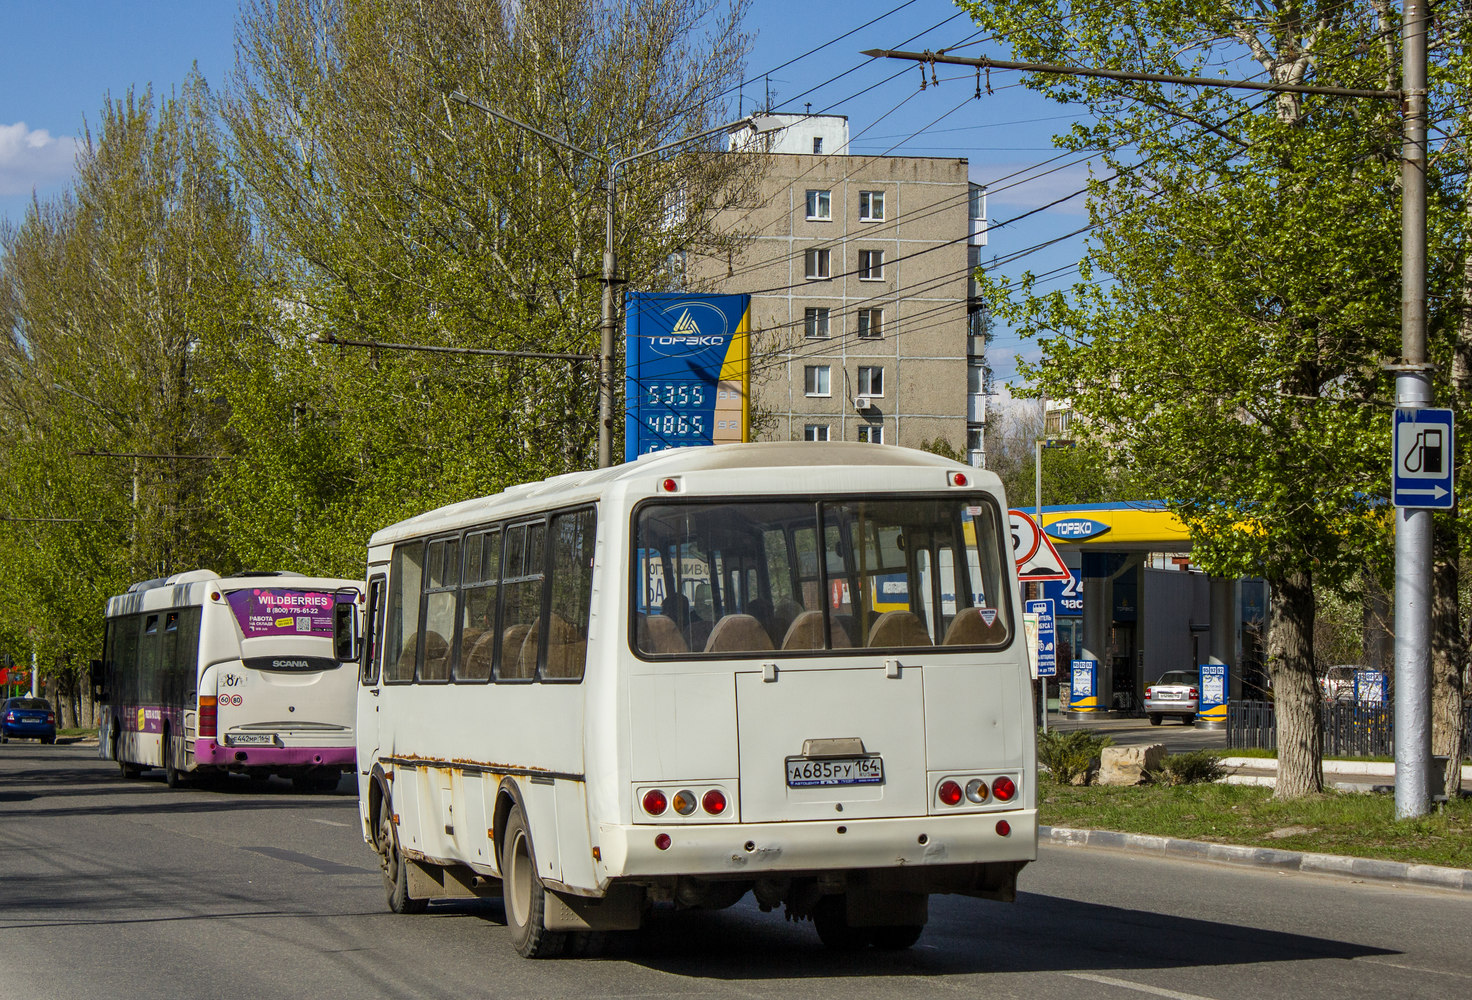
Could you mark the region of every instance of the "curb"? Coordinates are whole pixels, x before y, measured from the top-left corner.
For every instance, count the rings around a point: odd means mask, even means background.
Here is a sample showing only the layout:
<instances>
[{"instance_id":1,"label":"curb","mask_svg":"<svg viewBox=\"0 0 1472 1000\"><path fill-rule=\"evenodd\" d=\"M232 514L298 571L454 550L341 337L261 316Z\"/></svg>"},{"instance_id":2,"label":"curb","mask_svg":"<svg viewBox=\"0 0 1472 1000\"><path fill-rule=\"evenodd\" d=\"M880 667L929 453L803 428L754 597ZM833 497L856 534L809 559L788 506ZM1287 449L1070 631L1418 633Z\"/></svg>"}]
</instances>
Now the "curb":
<instances>
[{"instance_id":1,"label":"curb","mask_svg":"<svg viewBox=\"0 0 1472 1000\"><path fill-rule=\"evenodd\" d=\"M1394 777L1396 765L1392 762L1383 762L1325 759L1323 763L1325 773ZM1223 757L1219 760L1223 766L1229 767L1268 770L1277 770L1277 758ZM1464 765L1462 769L1462 780L1472 782L1472 765Z\"/></svg>"},{"instance_id":2,"label":"curb","mask_svg":"<svg viewBox=\"0 0 1472 1000\"><path fill-rule=\"evenodd\" d=\"M1472 870L1353 857L1204 842L1159 836L1039 826L1039 842L1059 846L1110 849L1188 860L1270 868L1275 870L1344 876L1361 879L1472 893Z\"/></svg>"}]
</instances>

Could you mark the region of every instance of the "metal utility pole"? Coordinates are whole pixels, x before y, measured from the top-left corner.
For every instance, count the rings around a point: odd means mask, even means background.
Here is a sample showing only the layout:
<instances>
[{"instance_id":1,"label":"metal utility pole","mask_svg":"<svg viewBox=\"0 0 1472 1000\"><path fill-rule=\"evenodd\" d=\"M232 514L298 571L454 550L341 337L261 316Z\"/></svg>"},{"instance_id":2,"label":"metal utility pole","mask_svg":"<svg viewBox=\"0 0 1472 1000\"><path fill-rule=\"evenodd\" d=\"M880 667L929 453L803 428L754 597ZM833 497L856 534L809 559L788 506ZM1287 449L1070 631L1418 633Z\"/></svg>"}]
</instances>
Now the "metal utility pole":
<instances>
[{"instance_id":1,"label":"metal utility pole","mask_svg":"<svg viewBox=\"0 0 1472 1000\"><path fill-rule=\"evenodd\" d=\"M1430 668L1433 537L1432 510L1396 506L1395 536L1394 739L1396 817L1403 819L1425 814L1429 808L1430 722ZM1426 210L1427 4L1421 0L1405 0L1403 12L1402 293L1402 359L1396 370L1396 408L1415 410L1430 407L1433 397L1426 351Z\"/></svg>"}]
</instances>

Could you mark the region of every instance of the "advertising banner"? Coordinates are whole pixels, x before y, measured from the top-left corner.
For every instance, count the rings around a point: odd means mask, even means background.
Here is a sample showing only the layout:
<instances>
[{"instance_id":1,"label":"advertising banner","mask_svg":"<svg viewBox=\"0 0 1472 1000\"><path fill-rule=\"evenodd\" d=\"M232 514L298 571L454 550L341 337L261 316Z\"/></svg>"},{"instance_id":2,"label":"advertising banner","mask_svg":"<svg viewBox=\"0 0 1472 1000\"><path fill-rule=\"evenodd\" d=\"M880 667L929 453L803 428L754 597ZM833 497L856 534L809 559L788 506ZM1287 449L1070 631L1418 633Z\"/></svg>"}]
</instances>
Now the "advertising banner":
<instances>
[{"instance_id":1,"label":"advertising banner","mask_svg":"<svg viewBox=\"0 0 1472 1000\"><path fill-rule=\"evenodd\" d=\"M1355 701L1361 704L1379 706L1386 704L1386 673L1376 670L1356 670L1355 675Z\"/></svg>"},{"instance_id":2,"label":"advertising banner","mask_svg":"<svg viewBox=\"0 0 1472 1000\"><path fill-rule=\"evenodd\" d=\"M1053 601L1044 599L1025 601L1025 611L1036 615L1037 625L1035 678L1056 677L1057 668L1056 631Z\"/></svg>"},{"instance_id":3,"label":"advertising banner","mask_svg":"<svg viewBox=\"0 0 1472 1000\"><path fill-rule=\"evenodd\" d=\"M1199 666L1199 687L1198 718L1207 721L1219 722L1225 724L1227 717L1227 665L1222 663L1206 663Z\"/></svg>"},{"instance_id":4,"label":"advertising banner","mask_svg":"<svg viewBox=\"0 0 1472 1000\"><path fill-rule=\"evenodd\" d=\"M689 295L630 293L626 299L625 460L671 448L747 441L749 402L749 295Z\"/></svg>"},{"instance_id":5,"label":"advertising banner","mask_svg":"<svg viewBox=\"0 0 1472 1000\"><path fill-rule=\"evenodd\" d=\"M1091 712L1100 710L1097 692L1097 683L1098 661L1093 659L1076 659L1071 661L1071 678L1068 710L1076 712Z\"/></svg>"},{"instance_id":6,"label":"advertising banner","mask_svg":"<svg viewBox=\"0 0 1472 1000\"><path fill-rule=\"evenodd\" d=\"M227 593L227 600L246 639L268 636L295 635L311 635L332 637L334 630L334 609L337 599L336 593L280 589L255 588Z\"/></svg>"}]
</instances>

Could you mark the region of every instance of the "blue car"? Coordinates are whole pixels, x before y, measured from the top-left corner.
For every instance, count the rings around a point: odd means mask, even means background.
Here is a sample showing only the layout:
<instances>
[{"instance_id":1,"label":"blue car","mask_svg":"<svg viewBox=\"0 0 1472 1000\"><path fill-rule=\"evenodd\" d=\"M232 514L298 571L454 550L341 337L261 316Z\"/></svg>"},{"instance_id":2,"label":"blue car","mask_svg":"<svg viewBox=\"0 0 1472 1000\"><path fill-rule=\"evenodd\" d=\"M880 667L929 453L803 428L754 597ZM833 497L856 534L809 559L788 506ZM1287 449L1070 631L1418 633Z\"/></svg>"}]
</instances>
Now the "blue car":
<instances>
[{"instance_id":1,"label":"blue car","mask_svg":"<svg viewBox=\"0 0 1472 1000\"><path fill-rule=\"evenodd\" d=\"M39 698L17 697L0 702L0 744L12 738L37 739L46 744L54 744L56 737L56 716L47 700Z\"/></svg>"}]
</instances>

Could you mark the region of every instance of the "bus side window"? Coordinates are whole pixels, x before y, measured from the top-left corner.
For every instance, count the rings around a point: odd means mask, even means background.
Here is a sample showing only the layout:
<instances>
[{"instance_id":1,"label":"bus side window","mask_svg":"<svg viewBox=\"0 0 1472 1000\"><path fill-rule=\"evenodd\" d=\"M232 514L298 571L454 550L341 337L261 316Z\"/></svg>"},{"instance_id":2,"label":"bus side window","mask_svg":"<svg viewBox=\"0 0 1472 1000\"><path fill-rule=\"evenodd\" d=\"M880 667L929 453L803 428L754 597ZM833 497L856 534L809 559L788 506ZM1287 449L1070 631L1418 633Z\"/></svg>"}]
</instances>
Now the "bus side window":
<instances>
[{"instance_id":1,"label":"bus side window","mask_svg":"<svg viewBox=\"0 0 1472 1000\"><path fill-rule=\"evenodd\" d=\"M545 661L542 672L544 679L579 680L584 675L592 592L592 565L596 526L594 509L584 509L556 516L551 523L550 600Z\"/></svg>"},{"instance_id":2,"label":"bus side window","mask_svg":"<svg viewBox=\"0 0 1472 1000\"><path fill-rule=\"evenodd\" d=\"M501 590L501 646L496 669L497 680L532 680L535 676L541 632L545 528L544 522L517 525L507 529Z\"/></svg>"},{"instance_id":3,"label":"bus side window","mask_svg":"<svg viewBox=\"0 0 1472 1000\"><path fill-rule=\"evenodd\" d=\"M501 534L499 529L467 537L464 576L462 586L460 619L457 624L459 656L454 676L456 680L485 681L492 675L497 632L496 615L500 573Z\"/></svg>"},{"instance_id":4,"label":"bus side window","mask_svg":"<svg viewBox=\"0 0 1472 1000\"><path fill-rule=\"evenodd\" d=\"M382 644L384 621L383 607L384 601L385 579L381 576L376 576L370 582L364 629L364 637L360 673L361 683L365 685L373 685L378 682L380 666L378 654Z\"/></svg>"},{"instance_id":5,"label":"bus side window","mask_svg":"<svg viewBox=\"0 0 1472 1000\"><path fill-rule=\"evenodd\" d=\"M386 683L407 683L413 681L417 651L420 643L419 616L424 542L415 541L394 547L386 613L386 637L384 647L383 678Z\"/></svg>"},{"instance_id":6,"label":"bus side window","mask_svg":"<svg viewBox=\"0 0 1472 1000\"><path fill-rule=\"evenodd\" d=\"M429 545L424 583L423 650L416 678L422 682L446 682L450 678L451 643L455 628L457 595L460 574L459 541L453 538L433 540Z\"/></svg>"}]
</instances>

